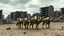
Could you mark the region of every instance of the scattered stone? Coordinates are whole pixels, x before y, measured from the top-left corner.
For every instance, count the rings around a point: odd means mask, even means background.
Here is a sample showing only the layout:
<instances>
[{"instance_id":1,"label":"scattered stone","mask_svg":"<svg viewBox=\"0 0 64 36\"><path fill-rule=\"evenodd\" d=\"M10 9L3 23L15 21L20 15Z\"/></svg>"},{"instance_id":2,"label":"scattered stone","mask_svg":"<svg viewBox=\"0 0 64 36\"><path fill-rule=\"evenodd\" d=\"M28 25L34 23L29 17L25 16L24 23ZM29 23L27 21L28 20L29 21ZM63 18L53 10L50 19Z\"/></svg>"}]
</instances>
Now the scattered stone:
<instances>
[{"instance_id":1,"label":"scattered stone","mask_svg":"<svg viewBox=\"0 0 64 36\"><path fill-rule=\"evenodd\" d=\"M58 34L57 34L54 36L62 36Z\"/></svg>"},{"instance_id":2,"label":"scattered stone","mask_svg":"<svg viewBox=\"0 0 64 36\"><path fill-rule=\"evenodd\" d=\"M55 34L57 34L56 32Z\"/></svg>"},{"instance_id":3,"label":"scattered stone","mask_svg":"<svg viewBox=\"0 0 64 36\"><path fill-rule=\"evenodd\" d=\"M64 28L62 25L62 30Z\"/></svg>"},{"instance_id":4,"label":"scattered stone","mask_svg":"<svg viewBox=\"0 0 64 36\"><path fill-rule=\"evenodd\" d=\"M12 28L8 27L10 28L6 28L6 30L10 30Z\"/></svg>"},{"instance_id":5,"label":"scattered stone","mask_svg":"<svg viewBox=\"0 0 64 36\"><path fill-rule=\"evenodd\" d=\"M46 35L46 33L43 34Z\"/></svg>"},{"instance_id":6,"label":"scattered stone","mask_svg":"<svg viewBox=\"0 0 64 36\"><path fill-rule=\"evenodd\" d=\"M60 30L64 30L64 29L63 25Z\"/></svg>"},{"instance_id":7,"label":"scattered stone","mask_svg":"<svg viewBox=\"0 0 64 36\"><path fill-rule=\"evenodd\" d=\"M22 33L24 34L28 33L26 32Z\"/></svg>"},{"instance_id":8,"label":"scattered stone","mask_svg":"<svg viewBox=\"0 0 64 36\"><path fill-rule=\"evenodd\" d=\"M10 36L12 36L11 34Z\"/></svg>"}]
</instances>

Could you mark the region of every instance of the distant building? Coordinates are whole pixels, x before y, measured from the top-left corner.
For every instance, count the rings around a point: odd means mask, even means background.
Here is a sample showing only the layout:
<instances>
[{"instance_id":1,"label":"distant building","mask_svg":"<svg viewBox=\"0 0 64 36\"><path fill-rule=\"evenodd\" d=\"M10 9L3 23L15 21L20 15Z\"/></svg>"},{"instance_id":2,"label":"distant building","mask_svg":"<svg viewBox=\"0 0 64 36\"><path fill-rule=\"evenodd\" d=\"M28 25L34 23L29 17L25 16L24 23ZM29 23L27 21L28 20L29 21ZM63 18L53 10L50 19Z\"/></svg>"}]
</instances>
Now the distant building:
<instances>
[{"instance_id":1,"label":"distant building","mask_svg":"<svg viewBox=\"0 0 64 36\"><path fill-rule=\"evenodd\" d=\"M10 19L10 16L12 20L17 20L17 18L23 18L27 17L27 12L25 11L15 11L17 12L13 12L8 16Z\"/></svg>"},{"instance_id":2,"label":"distant building","mask_svg":"<svg viewBox=\"0 0 64 36\"><path fill-rule=\"evenodd\" d=\"M9 15L5 18L7 19L11 19L11 15Z\"/></svg>"},{"instance_id":3,"label":"distant building","mask_svg":"<svg viewBox=\"0 0 64 36\"><path fill-rule=\"evenodd\" d=\"M62 15L64 15L64 8L61 8Z\"/></svg>"},{"instance_id":4,"label":"distant building","mask_svg":"<svg viewBox=\"0 0 64 36\"><path fill-rule=\"evenodd\" d=\"M54 11L54 17L57 18L61 16L62 16L62 12L60 11Z\"/></svg>"},{"instance_id":5,"label":"distant building","mask_svg":"<svg viewBox=\"0 0 64 36\"><path fill-rule=\"evenodd\" d=\"M2 19L2 10L0 10L0 19Z\"/></svg>"},{"instance_id":6,"label":"distant building","mask_svg":"<svg viewBox=\"0 0 64 36\"><path fill-rule=\"evenodd\" d=\"M26 18L27 16L27 11L21 11L20 18Z\"/></svg>"},{"instance_id":7,"label":"distant building","mask_svg":"<svg viewBox=\"0 0 64 36\"><path fill-rule=\"evenodd\" d=\"M2 15L2 19L4 19L4 15Z\"/></svg>"},{"instance_id":8,"label":"distant building","mask_svg":"<svg viewBox=\"0 0 64 36\"><path fill-rule=\"evenodd\" d=\"M40 9L40 13L43 14L41 15L45 17L49 16L53 17L54 7L50 5L51 6L41 7Z\"/></svg>"},{"instance_id":9,"label":"distant building","mask_svg":"<svg viewBox=\"0 0 64 36\"><path fill-rule=\"evenodd\" d=\"M15 20L17 16L16 17L16 12L11 12L11 14L9 15L11 18L11 19Z\"/></svg>"},{"instance_id":10,"label":"distant building","mask_svg":"<svg viewBox=\"0 0 64 36\"><path fill-rule=\"evenodd\" d=\"M34 16L41 16L41 13L36 13L34 14L32 15Z\"/></svg>"},{"instance_id":11,"label":"distant building","mask_svg":"<svg viewBox=\"0 0 64 36\"><path fill-rule=\"evenodd\" d=\"M27 14L27 17L31 17L31 14Z\"/></svg>"}]
</instances>

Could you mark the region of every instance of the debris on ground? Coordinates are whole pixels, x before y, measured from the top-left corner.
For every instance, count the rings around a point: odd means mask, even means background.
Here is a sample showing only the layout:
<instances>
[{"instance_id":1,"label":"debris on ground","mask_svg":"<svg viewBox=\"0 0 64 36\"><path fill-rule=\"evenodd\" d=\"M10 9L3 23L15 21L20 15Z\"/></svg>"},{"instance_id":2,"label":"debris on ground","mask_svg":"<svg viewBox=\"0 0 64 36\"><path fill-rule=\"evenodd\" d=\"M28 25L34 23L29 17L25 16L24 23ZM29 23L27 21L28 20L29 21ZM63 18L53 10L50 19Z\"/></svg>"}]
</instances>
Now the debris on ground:
<instances>
[{"instance_id":1,"label":"debris on ground","mask_svg":"<svg viewBox=\"0 0 64 36\"><path fill-rule=\"evenodd\" d=\"M26 34L28 32L23 32L23 34Z\"/></svg>"},{"instance_id":2,"label":"debris on ground","mask_svg":"<svg viewBox=\"0 0 64 36\"><path fill-rule=\"evenodd\" d=\"M12 28L9 27L7 28L6 29L6 30L10 30Z\"/></svg>"}]
</instances>

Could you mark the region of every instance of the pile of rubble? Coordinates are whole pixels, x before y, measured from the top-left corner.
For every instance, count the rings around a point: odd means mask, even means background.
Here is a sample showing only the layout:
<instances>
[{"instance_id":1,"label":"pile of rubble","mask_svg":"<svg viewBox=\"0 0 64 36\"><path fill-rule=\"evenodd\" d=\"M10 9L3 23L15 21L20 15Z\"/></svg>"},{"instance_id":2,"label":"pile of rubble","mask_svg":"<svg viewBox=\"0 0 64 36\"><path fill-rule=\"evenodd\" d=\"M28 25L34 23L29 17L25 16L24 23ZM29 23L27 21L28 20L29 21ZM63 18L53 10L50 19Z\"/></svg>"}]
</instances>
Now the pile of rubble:
<instances>
[{"instance_id":1,"label":"pile of rubble","mask_svg":"<svg viewBox=\"0 0 64 36\"><path fill-rule=\"evenodd\" d=\"M0 24L14 24L14 21L8 20L0 20Z\"/></svg>"}]
</instances>

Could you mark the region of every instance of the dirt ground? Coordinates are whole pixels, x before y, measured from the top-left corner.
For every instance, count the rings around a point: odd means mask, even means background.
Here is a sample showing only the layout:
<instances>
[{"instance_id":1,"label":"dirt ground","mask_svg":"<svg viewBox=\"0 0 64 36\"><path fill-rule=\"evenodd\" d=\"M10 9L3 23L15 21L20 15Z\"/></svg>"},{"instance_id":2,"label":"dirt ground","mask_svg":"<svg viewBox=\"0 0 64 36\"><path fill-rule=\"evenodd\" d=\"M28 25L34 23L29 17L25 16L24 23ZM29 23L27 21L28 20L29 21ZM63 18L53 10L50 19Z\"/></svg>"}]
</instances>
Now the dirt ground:
<instances>
[{"instance_id":1,"label":"dirt ground","mask_svg":"<svg viewBox=\"0 0 64 36\"><path fill-rule=\"evenodd\" d=\"M44 28L46 27L42 28L42 24L39 25L39 29L37 30L36 28L32 29L29 28L28 30L23 28L19 29L16 27L16 24L6 24L0 25L0 36L64 36L64 30L61 30L61 27L64 26L64 22L60 23L62 22L53 23L52 21L51 26L49 29ZM10 30L6 30L7 27L8 29L8 27L12 28ZM63 29L64 29L64 28L63 27Z\"/></svg>"}]
</instances>

